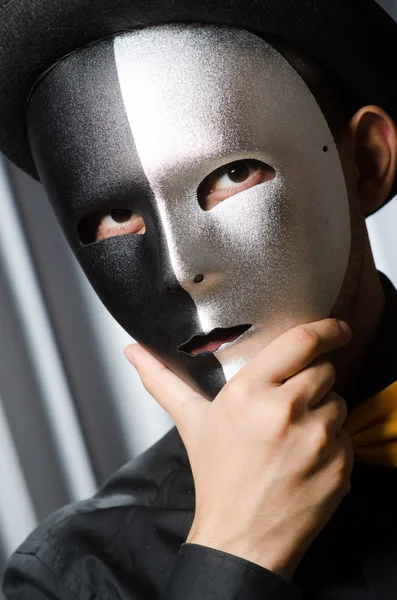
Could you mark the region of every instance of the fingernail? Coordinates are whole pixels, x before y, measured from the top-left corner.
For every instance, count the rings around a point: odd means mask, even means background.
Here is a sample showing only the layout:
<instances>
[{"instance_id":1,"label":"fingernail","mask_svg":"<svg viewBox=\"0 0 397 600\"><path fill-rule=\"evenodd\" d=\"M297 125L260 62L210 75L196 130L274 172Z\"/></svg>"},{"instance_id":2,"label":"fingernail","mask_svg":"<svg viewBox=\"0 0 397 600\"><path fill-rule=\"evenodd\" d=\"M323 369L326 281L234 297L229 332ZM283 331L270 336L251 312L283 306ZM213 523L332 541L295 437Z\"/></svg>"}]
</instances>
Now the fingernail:
<instances>
[{"instance_id":1,"label":"fingernail","mask_svg":"<svg viewBox=\"0 0 397 600\"><path fill-rule=\"evenodd\" d=\"M351 336L352 334L351 330L349 326L346 322L342 320L338 320L339 325L346 334Z\"/></svg>"}]
</instances>

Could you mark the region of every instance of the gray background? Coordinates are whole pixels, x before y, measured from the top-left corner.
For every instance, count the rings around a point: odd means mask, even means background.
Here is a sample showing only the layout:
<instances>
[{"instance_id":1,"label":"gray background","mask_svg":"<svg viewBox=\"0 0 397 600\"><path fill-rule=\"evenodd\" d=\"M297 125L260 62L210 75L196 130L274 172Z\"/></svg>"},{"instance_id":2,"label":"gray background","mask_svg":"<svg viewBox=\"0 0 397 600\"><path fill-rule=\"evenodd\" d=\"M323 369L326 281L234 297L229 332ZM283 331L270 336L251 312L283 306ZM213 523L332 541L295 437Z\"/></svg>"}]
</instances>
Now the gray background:
<instances>
[{"instance_id":1,"label":"gray background","mask_svg":"<svg viewBox=\"0 0 397 600\"><path fill-rule=\"evenodd\" d=\"M62 236L58 223L40 185L0 157L0 510L0 573L7 558L42 518L60 506L89 496L115 470L159 439L172 425L171 419L143 389L135 372L123 355L123 349L131 340L104 308L94 293ZM397 199L367 222L378 268L387 274L397 287ZM397 0L383 0L382 4L397 17Z\"/></svg>"}]
</instances>

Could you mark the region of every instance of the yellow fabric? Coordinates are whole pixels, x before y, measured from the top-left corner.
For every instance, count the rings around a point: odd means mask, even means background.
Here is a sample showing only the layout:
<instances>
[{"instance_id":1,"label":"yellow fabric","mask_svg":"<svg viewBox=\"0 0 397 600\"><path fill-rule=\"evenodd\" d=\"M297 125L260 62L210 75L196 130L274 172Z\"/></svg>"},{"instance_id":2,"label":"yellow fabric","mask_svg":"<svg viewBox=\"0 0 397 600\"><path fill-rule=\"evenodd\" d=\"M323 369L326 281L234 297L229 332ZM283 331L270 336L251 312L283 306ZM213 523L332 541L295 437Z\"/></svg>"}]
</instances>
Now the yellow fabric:
<instances>
[{"instance_id":1,"label":"yellow fabric","mask_svg":"<svg viewBox=\"0 0 397 600\"><path fill-rule=\"evenodd\" d=\"M348 416L345 422L344 427L351 437L356 459L377 465L397 467L397 381L387 388L357 406Z\"/></svg>"}]
</instances>

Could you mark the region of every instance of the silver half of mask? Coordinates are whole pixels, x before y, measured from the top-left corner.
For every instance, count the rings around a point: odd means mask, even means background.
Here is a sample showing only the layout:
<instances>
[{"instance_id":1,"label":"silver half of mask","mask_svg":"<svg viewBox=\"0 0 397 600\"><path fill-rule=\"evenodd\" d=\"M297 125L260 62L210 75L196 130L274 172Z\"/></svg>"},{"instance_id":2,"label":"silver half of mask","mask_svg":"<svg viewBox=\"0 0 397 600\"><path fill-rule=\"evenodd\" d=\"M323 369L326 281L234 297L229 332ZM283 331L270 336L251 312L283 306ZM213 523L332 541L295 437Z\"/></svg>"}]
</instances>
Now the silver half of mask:
<instances>
[{"instance_id":1,"label":"silver half of mask","mask_svg":"<svg viewBox=\"0 0 397 600\"><path fill-rule=\"evenodd\" d=\"M249 323L253 327L233 343L225 344L215 353L228 379L272 340L290 327L329 316L342 284L350 253L350 221L347 191L338 151L324 116L306 84L289 63L265 41L244 30L226 27L191 25L164 25L119 35L114 39L114 52L122 94L131 130L144 171L156 198L176 278L195 303L204 332ZM276 171L275 178L234 195L208 212L198 204L197 189L202 180L215 169L238 159L256 159L271 165ZM204 281L198 284L193 281L196 274L204 274Z\"/></svg>"}]
</instances>

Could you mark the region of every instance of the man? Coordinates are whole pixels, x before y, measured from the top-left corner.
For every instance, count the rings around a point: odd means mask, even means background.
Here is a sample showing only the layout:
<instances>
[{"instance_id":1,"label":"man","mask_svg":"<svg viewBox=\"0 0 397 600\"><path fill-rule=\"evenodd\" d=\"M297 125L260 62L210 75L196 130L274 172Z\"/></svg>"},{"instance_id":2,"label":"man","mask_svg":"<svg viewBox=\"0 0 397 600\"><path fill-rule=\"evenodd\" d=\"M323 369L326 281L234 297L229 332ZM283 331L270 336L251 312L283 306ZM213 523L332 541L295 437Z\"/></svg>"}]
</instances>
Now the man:
<instances>
[{"instance_id":1,"label":"man","mask_svg":"<svg viewBox=\"0 0 397 600\"><path fill-rule=\"evenodd\" d=\"M396 403L396 292L387 280L375 272L364 219L393 196L397 164L397 86L383 63L395 49L397 26L372 2L366 2L367 12L345 3L261 3L248 14L242 5L219 3L188 11L176 2L162 14L160 4L123 5L90 13L90 27L86 3L55 6L45 1L26 35L34 50L21 52L12 32L2 54L10 61L0 102L10 120L2 126L3 148L11 158L42 180L72 246L99 295L120 322L141 344L125 351L149 391L174 418L177 427L133 463L125 466L90 500L61 510L41 524L10 560L2 590L8 600L56 598L190 599L397 598L396 445L394 414ZM10 26L19 14L18 33L31 13L23 1L5 4L3 14ZM379 53L367 52L366 72L362 72L368 30L379 39ZM306 53L329 66L325 76ZM326 30L333 49L319 45ZM71 27L71 17L84 25L79 33ZM13 72L21 73L20 81L8 83Z\"/></svg>"}]
</instances>

